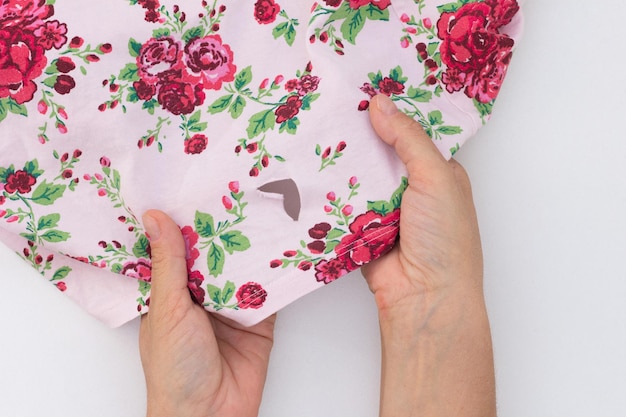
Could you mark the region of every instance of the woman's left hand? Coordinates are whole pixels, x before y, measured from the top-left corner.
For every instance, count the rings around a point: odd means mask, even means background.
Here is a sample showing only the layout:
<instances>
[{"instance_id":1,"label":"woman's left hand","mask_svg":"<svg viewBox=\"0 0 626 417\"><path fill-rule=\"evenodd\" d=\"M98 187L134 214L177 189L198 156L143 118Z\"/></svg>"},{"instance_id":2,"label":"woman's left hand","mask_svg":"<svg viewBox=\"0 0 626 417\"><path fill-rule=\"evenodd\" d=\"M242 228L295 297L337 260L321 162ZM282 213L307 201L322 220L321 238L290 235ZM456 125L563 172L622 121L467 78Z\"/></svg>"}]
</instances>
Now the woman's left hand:
<instances>
[{"instance_id":1,"label":"woman's left hand","mask_svg":"<svg viewBox=\"0 0 626 417\"><path fill-rule=\"evenodd\" d=\"M256 417L261 401L273 339L275 315L252 327L246 328L222 317L212 315L193 302L187 287L187 274L184 241L179 228L168 216L158 211L152 210L143 215L144 225L150 237L152 256L152 288L149 314L142 316L139 341L141 357L146 379L148 402L148 417L172 416L199 417L215 416L224 417Z\"/></svg>"}]
</instances>

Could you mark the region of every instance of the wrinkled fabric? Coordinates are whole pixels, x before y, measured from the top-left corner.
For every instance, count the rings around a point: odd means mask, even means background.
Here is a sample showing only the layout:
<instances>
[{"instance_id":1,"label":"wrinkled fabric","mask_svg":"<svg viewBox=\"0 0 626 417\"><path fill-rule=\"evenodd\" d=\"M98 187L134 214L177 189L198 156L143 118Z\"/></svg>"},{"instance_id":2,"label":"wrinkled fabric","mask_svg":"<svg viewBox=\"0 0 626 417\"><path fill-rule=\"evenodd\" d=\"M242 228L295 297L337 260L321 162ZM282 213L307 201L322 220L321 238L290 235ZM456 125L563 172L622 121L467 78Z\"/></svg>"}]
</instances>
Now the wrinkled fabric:
<instances>
[{"instance_id":1,"label":"wrinkled fabric","mask_svg":"<svg viewBox=\"0 0 626 417\"><path fill-rule=\"evenodd\" d=\"M376 94L387 94L401 110L419 122L445 157L450 158L490 117L522 28L518 1L338 0L311 1L241 0L175 2L155 0L67 0L47 1L5 0L0 5L0 239L53 284L102 321L114 327L148 311L150 296L150 246L139 217L146 209L157 208L170 214L180 227L186 244L190 294L204 308L251 326L305 294L329 283L389 252L397 237L402 193L407 185L405 169L392 150L377 138L368 121L369 100Z\"/></svg>"}]
</instances>

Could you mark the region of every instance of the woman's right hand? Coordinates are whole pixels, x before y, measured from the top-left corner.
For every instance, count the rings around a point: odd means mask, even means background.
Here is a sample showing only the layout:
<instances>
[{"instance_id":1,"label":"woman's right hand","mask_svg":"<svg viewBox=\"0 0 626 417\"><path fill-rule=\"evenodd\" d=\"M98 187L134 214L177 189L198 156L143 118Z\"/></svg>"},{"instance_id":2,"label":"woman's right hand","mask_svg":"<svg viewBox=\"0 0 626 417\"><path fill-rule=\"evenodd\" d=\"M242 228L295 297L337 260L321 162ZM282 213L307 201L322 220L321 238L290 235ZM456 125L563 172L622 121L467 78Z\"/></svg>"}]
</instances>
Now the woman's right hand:
<instances>
[{"instance_id":1,"label":"woman's right hand","mask_svg":"<svg viewBox=\"0 0 626 417\"><path fill-rule=\"evenodd\" d=\"M394 148L407 167L409 184L402 199L399 244L388 254L365 267L363 272L378 305L383 351L383 367L381 389L381 417L423 416L495 416L495 388L490 330L483 298L481 245L469 179L462 166L453 160L446 161L417 122L400 112L388 97L379 95L372 100L370 107L371 123L382 140Z\"/></svg>"}]
</instances>

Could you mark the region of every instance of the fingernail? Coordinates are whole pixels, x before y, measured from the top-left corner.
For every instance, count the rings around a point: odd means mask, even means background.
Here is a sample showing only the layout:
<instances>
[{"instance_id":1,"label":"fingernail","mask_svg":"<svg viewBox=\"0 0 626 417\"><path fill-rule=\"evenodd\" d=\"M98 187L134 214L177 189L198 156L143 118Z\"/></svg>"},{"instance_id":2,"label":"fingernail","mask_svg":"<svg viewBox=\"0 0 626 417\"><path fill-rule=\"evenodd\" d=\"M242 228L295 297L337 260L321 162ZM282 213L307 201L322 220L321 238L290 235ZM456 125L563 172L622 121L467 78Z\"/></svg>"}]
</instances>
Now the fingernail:
<instances>
[{"instance_id":1,"label":"fingernail","mask_svg":"<svg viewBox=\"0 0 626 417\"><path fill-rule=\"evenodd\" d=\"M159 239L161 233L158 222L152 216L148 215L143 215L143 224L145 229L146 235L151 242Z\"/></svg>"},{"instance_id":2,"label":"fingernail","mask_svg":"<svg viewBox=\"0 0 626 417\"><path fill-rule=\"evenodd\" d=\"M396 106L390 98L383 94L379 94L376 98L377 107L382 113L387 115L391 115L398 111Z\"/></svg>"}]
</instances>

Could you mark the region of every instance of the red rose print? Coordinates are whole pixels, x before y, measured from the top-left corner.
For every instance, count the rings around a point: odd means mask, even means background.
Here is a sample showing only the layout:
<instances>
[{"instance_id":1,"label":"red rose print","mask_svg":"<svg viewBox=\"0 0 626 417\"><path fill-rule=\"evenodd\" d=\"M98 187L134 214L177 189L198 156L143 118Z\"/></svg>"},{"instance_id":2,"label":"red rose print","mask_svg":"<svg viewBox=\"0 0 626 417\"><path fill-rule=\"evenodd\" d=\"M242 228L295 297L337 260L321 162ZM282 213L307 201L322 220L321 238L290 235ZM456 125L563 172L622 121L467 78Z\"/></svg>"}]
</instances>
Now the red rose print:
<instances>
[{"instance_id":1,"label":"red rose print","mask_svg":"<svg viewBox=\"0 0 626 417\"><path fill-rule=\"evenodd\" d=\"M185 153L190 154L198 154L202 152L206 149L208 143L208 139L205 135L197 134L192 137L186 140L185 141Z\"/></svg>"},{"instance_id":2,"label":"red rose print","mask_svg":"<svg viewBox=\"0 0 626 417\"><path fill-rule=\"evenodd\" d=\"M62 95L67 94L75 87L75 80L70 75L62 74L57 77L54 86L55 91Z\"/></svg>"},{"instance_id":3,"label":"red rose print","mask_svg":"<svg viewBox=\"0 0 626 417\"><path fill-rule=\"evenodd\" d=\"M325 223L321 223L317 224L312 228L308 231L310 237L314 239L324 239L327 235L328 233L331 229L331 225L327 223L323 222Z\"/></svg>"},{"instance_id":4,"label":"red rose print","mask_svg":"<svg viewBox=\"0 0 626 417\"><path fill-rule=\"evenodd\" d=\"M57 288L58 289L63 292L67 290L67 286L66 286L65 282L61 281L55 284Z\"/></svg>"},{"instance_id":5,"label":"red rose print","mask_svg":"<svg viewBox=\"0 0 626 417\"><path fill-rule=\"evenodd\" d=\"M4 189L7 193L11 194L17 192L21 194L26 194L32 191L32 187L36 182L36 178L27 172L22 170L17 171L7 176L6 182L4 185Z\"/></svg>"},{"instance_id":6,"label":"red rose print","mask_svg":"<svg viewBox=\"0 0 626 417\"><path fill-rule=\"evenodd\" d=\"M516 13L519 11L519 6L516 0L486 0L485 3L491 6L492 10L491 15L494 26L499 28L500 27L506 25L511 22Z\"/></svg>"},{"instance_id":7,"label":"red rose print","mask_svg":"<svg viewBox=\"0 0 626 417\"><path fill-rule=\"evenodd\" d=\"M315 267L316 272L315 276L318 282L322 282L328 284L333 281L348 273L349 272L343 262L336 259L331 259L327 261L325 260L320 261Z\"/></svg>"},{"instance_id":8,"label":"red rose print","mask_svg":"<svg viewBox=\"0 0 626 417\"><path fill-rule=\"evenodd\" d=\"M445 85L448 92L460 91L464 86L466 95L483 103L487 103L495 99L498 93L511 58L511 52L515 42L505 34L501 34L498 29L504 24L508 24L520 8L515 0L490 0L485 2L465 4L455 12L447 12L442 14L437 24L438 37L443 41L440 48L442 63L447 66L447 70L442 75L441 80Z\"/></svg>"},{"instance_id":9,"label":"red rose print","mask_svg":"<svg viewBox=\"0 0 626 417\"><path fill-rule=\"evenodd\" d=\"M37 43L35 36L31 33L26 32L19 28L8 27L0 30L0 98L11 97L18 105L31 101L37 88L33 80L41 75L47 63L43 47Z\"/></svg>"},{"instance_id":10,"label":"red rose print","mask_svg":"<svg viewBox=\"0 0 626 417\"><path fill-rule=\"evenodd\" d=\"M327 6L332 7L338 7L342 0L324 0Z\"/></svg>"},{"instance_id":11,"label":"red rose print","mask_svg":"<svg viewBox=\"0 0 626 417\"><path fill-rule=\"evenodd\" d=\"M236 294L236 297L238 301L238 307L242 309L249 309L247 308L257 309L261 308L266 300L267 296L267 292L264 290L260 284L253 282L248 282L239 288Z\"/></svg>"},{"instance_id":12,"label":"red rose print","mask_svg":"<svg viewBox=\"0 0 626 417\"><path fill-rule=\"evenodd\" d=\"M133 87L135 90L139 99L143 101L150 100L156 93L156 85L148 83L142 80L133 82Z\"/></svg>"},{"instance_id":13,"label":"red rose print","mask_svg":"<svg viewBox=\"0 0 626 417\"><path fill-rule=\"evenodd\" d=\"M391 3L391 0L349 0L350 8L355 10L361 7L366 5L371 4L375 6L381 10L387 9Z\"/></svg>"},{"instance_id":14,"label":"red rose print","mask_svg":"<svg viewBox=\"0 0 626 417\"><path fill-rule=\"evenodd\" d=\"M312 266L312 263L308 261L303 261L298 264L298 269L305 271L309 270Z\"/></svg>"},{"instance_id":15,"label":"red rose print","mask_svg":"<svg viewBox=\"0 0 626 417\"><path fill-rule=\"evenodd\" d=\"M53 49L51 48L60 49L67 41L67 37L65 36L67 32L67 27L65 23L61 23L56 20L49 21L35 30L34 34L38 39L38 43L48 50Z\"/></svg>"},{"instance_id":16,"label":"red rose print","mask_svg":"<svg viewBox=\"0 0 626 417\"><path fill-rule=\"evenodd\" d=\"M183 83L174 81L170 81L159 85L157 99L160 105L166 110L175 115L190 114L194 109L196 105L202 104L202 99L196 95L196 89L188 83Z\"/></svg>"},{"instance_id":17,"label":"red rose print","mask_svg":"<svg viewBox=\"0 0 626 417\"><path fill-rule=\"evenodd\" d=\"M213 89L218 90L222 87L222 82L229 82L234 80L234 75L236 71L236 67L233 63L233 53L228 45L222 43L222 38L218 35L212 35L202 38L193 38L185 47L185 62L193 77L198 78L198 83L202 85L205 89Z\"/></svg>"},{"instance_id":18,"label":"red rose print","mask_svg":"<svg viewBox=\"0 0 626 417\"><path fill-rule=\"evenodd\" d=\"M61 73L68 73L72 71L76 68L76 66L72 59L64 56L57 59L55 63L57 70Z\"/></svg>"},{"instance_id":19,"label":"red rose print","mask_svg":"<svg viewBox=\"0 0 626 417\"><path fill-rule=\"evenodd\" d=\"M79 48L83 45L84 41L81 37L75 36L70 41L69 47L73 49L75 49Z\"/></svg>"},{"instance_id":20,"label":"red rose print","mask_svg":"<svg viewBox=\"0 0 626 417\"><path fill-rule=\"evenodd\" d=\"M292 80L288 80L285 84L284 87L286 91L290 92L296 89L298 84L298 79L290 79Z\"/></svg>"},{"instance_id":21,"label":"red rose print","mask_svg":"<svg viewBox=\"0 0 626 417\"><path fill-rule=\"evenodd\" d=\"M181 230L182 235L185 242L186 252L186 260L188 273L190 273L196 259L200 256L200 251L194 246L198 243L199 236L194 230L191 226L184 226Z\"/></svg>"},{"instance_id":22,"label":"red rose print","mask_svg":"<svg viewBox=\"0 0 626 417\"><path fill-rule=\"evenodd\" d=\"M105 44L101 44L98 49L103 53L106 54L112 52L112 45L109 43L103 43Z\"/></svg>"},{"instance_id":23,"label":"red rose print","mask_svg":"<svg viewBox=\"0 0 626 417\"><path fill-rule=\"evenodd\" d=\"M320 240L315 240L307 245L307 247L311 253L316 254L320 254L324 252L326 248L326 245L324 241Z\"/></svg>"},{"instance_id":24,"label":"red rose print","mask_svg":"<svg viewBox=\"0 0 626 417\"><path fill-rule=\"evenodd\" d=\"M188 276L188 288L193 298L198 304L203 305L206 292L202 287L202 284L205 278L199 271L191 271Z\"/></svg>"},{"instance_id":25,"label":"red rose print","mask_svg":"<svg viewBox=\"0 0 626 417\"><path fill-rule=\"evenodd\" d=\"M465 72L479 70L489 57L498 48L498 39L497 32L488 27L491 7L483 3L470 3L462 7L454 13L443 13L437 25L439 38L443 40L440 49L442 61L448 66Z\"/></svg>"},{"instance_id":26,"label":"red rose print","mask_svg":"<svg viewBox=\"0 0 626 417\"><path fill-rule=\"evenodd\" d=\"M280 12L280 6L273 0L258 0L255 4L254 16L258 23L263 24L268 24L274 22L278 13Z\"/></svg>"},{"instance_id":27,"label":"red rose print","mask_svg":"<svg viewBox=\"0 0 626 417\"><path fill-rule=\"evenodd\" d=\"M40 26L42 20L46 20L54 14L54 7L41 0L37 1L11 0L5 0L0 3L0 28L5 28L20 27L24 30L32 30Z\"/></svg>"},{"instance_id":28,"label":"red rose print","mask_svg":"<svg viewBox=\"0 0 626 417\"><path fill-rule=\"evenodd\" d=\"M279 124L291 119L297 115L302 105L302 100L297 96L292 96L288 97L285 104L278 107L275 111L276 119L276 123L280 123Z\"/></svg>"},{"instance_id":29,"label":"red rose print","mask_svg":"<svg viewBox=\"0 0 626 417\"><path fill-rule=\"evenodd\" d=\"M391 249L398 233L398 224L401 210L397 209L390 213L384 216L373 211L369 211L356 217L349 227L351 235L344 236L339 244L335 249L337 255L337 259L344 263L348 271L353 270L379 257Z\"/></svg>"},{"instance_id":30,"label":"red rose print","mask_svg":"<svg viewBox=\"0 0 626 417\"><path fill-rule=\"evenodd\" d=\"M497 53L503 57L497 57L485 65L477 75L472 83L466 89L466 96L474 98L480 102L487 103L495 99L498 94L505 77L507 68L512 55L511 49L506 49Z\"/></svg>"},{"instance_id":31,"label":"red rose print","mask_svg":"<svg viewBox=\"0 0 626 417\"><path fill-rule=\"evenodd\" d=\"M151 265L150 261L142 258L137 260L136 262L132 261L127 262L122 268L120 274L145 281L150 281L151 273Z\"/></svg>"},{"instance_id":32,"label":"red rose print","mask_svg":"<svg viewBox=\"0 0 626 417\"><path fill-rule=\"evenodd\" d=\"M175 67L179 62L180 47L177 41L170 37L162 37L158 39L152 38L142 45L140 52L137 58L137 64L140 77L145 81L149 83L153 83L157 82L160 76Z\"/></svg>"},{"instance_id":33,"label":"red rose print","mask_svg":"<svg viewBox=\"0 0 626 417\"><path fill-rule=\"evenodd\" d=\"M404 93L404 86L401 82L396 81L389 77L385 77L379 81L378 86L380 93L384 94L388 96L393 95L398 95Z\"/></svg>"}]
</instances>

